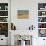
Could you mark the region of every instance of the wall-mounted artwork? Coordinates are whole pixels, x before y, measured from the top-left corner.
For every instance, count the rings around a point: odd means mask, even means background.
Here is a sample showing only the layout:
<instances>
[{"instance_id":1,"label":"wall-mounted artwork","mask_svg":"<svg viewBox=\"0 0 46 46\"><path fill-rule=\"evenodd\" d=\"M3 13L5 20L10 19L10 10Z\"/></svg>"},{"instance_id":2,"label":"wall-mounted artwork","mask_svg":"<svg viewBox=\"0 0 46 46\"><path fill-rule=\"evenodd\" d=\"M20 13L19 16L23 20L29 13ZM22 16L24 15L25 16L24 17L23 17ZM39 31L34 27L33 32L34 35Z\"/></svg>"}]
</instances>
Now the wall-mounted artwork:
<instances>
[{"instance_id":1,"label":"wall-mounted artwork","mask_svg":"<svg viewBox=\"0 0 46 46\"><path fill-rule=\"evenodd\" d=\"M18 9L17 14L18 19L28 19L29 17L29 10L19 10Z\"/></svg>"}]
</instances>

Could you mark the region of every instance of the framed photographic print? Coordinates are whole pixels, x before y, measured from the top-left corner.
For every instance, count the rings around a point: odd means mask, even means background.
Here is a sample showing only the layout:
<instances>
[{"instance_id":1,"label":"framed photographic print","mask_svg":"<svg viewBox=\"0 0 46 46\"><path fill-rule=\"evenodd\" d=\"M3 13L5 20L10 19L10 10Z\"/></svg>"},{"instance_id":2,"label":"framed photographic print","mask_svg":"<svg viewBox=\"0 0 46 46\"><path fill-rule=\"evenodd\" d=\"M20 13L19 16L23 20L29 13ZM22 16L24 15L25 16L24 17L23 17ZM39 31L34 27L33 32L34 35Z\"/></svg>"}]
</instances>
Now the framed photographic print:
<instances>
[{"instance_id":1,"label":"framed photographic print","mask_svg":"<svg viewBox=\"0 0 46 46\"><path fill-rule=\"evenodd\" d=\"M17 13L17 18L20 19L28 19L29 17L29 10L18 10Z\"/></svg>"}]
</instances>

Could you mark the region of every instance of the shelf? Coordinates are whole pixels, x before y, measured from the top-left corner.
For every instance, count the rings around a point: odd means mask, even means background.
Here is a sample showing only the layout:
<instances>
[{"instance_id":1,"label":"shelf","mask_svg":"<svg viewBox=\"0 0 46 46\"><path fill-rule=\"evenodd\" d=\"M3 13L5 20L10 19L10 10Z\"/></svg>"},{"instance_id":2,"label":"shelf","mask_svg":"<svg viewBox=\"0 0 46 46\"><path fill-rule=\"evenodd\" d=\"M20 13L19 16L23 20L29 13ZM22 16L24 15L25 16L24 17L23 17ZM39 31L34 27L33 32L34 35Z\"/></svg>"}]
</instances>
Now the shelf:
<instances>
[{"instance_id":1,"label":"shelf","mask_svg":"<svg viewBox=\"0 0 46 46\"><path fill-rule=\"evenodd\" d=\"M7 22L0 22L1 23L9 23Z\"/></svg>"},{"instance_id":2,"label":"shelf","mask_svg":"<svg viewBox=\"0 0 46 46\"><path fill-rule=\"evenodd\" d=\"M0 10L1 11L9 11L7 10Z\"/></svg>"},{"instance_id":3,"label":"shelf","mask_svg":"<svg viewBox=\"0 0 46 46\"><path fill-rule=\"evenodd\" d=\"M43 36L45 39L46 35L45 32L46 34L46 3L39 3L38 6L38 36L42 38Z\"/></svg>"},{"instance_id":4,"label":"shelf","mask_svg":"<svg viewBox=\"0 0 46 46\"><path fill-rule=\"evenodd\" d=\"M42 16L37 16L40 17L46 17L46 15Z\"/></svg>"},{"instance_id":5,"label":"shelf","mask_svg":"<svg viewBox=\"0 0 46 46\"><path fill-rule=\"evenodd\" d=\"M9 17L7 16L0 16L1 17Z\"/></svg>"},{"instance_id":6,"label":"shelf","mask_svg":"<svg viewBox=\"0 0 46 46\"><path fill-rule=\"evenodd\" d=\"M1 32L0 30L0 35L5 35L6 39L8 36L8 22L9 24L8 19L8 3L0 3L0 28Z\"/></svg>"},{"instance_id":7,"label":"shelf","mask_svg":"<svg viewBox=\"0 0 46 46\"><path fill-rule=\"evenodd\" d=\"M40 11L46 11L46 10L37 10Z\"/></svg>"},{"instance_id":8,"label":"shelf","mask_svg":"<svg viewBox=\"0 0 46 46\"><path fill-rule=\"evenodd\" d=\"M40 29L46 29L46 28L37 28Z\"/></svg>"},{"instance_id":9,"label":"shelf","mask_svg":"<svg viewBox=\"0 0 46 46\"><path fill-rule=\"evenodd\" d=\"M37 22L40 23L46 23L46 22Z\"/></svg>"}]
</instances>

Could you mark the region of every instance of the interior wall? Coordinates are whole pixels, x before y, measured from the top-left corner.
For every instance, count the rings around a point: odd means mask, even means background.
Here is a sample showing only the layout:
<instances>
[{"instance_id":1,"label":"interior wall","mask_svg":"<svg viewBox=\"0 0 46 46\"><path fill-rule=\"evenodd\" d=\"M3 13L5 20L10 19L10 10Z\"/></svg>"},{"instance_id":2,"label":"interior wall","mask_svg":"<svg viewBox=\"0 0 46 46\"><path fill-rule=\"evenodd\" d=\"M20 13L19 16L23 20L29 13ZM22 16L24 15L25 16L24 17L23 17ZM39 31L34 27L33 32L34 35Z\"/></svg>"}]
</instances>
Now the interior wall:
<instances>
[{"instance_id":1,"label":"interior wall","mask_svg":"<svg viewBox=\"0 0 46 46\"><path fill-rule=\"evenodd\" d=\"M10 22L14 22L14 23L16 26L17 30L28 30L30 28L28 27L32 25L36 25L35 22L36 22L37 24L37 2L28 0L14 0L16 1L13 0L11 3L11 15L12 15L11 19L12 21ZM29 10L29 19L18 19L17 16L17 10ZM14 2L14 3L13 4L13 2ZM33 2L33 3L32 4L32 2ZM35 27L36 27L37 26L35 26ZM35 21L35 20L36 20L36 21Z\"/></svg>"},{"instance_id":2,"label":"interior wall","mask_svg":"<svg viewBox=\"0 0 46 46\"><path fill-rule=\"evenodd\" d=\"M42 2L46 2L45 1L39 0L40 1L36 0L12 0L11 3L11 14L12 18L11 16L11 22L15 24L13 25L16 25L16 29L19 30L28 30L29 28L29 26L33 25L37 28L39 26L35 23L39 22L37 21L38 17L37 19L38 11L38 3ZM29 19L18 19L17 16L17 10L29 10Z\"/></svg>"},{"instance_id":3,"label":"interior wall","mask_svg":"<svg viewBox=\"0 0 46 46\"><path fill-rule=\"evenodd\" d=\"M35 26L35 30L33 30L34 31L32 34L33 34L34 37L33 38L32 41L34 42L32 44L33 44L33 46L40 46L42 44L42 46L45 45L43 44L43 38L38 38L38 29L37 28L38 28L38 18L37 17L38 17L38 3L46 3L46 0L11 0L11 22L14 23L14 25L16 25L17 30L16 31L21 33L22 31L19 31L19 30L23 30L23 33L25 30L28 30L29 26L33 24ZM22 19L19 19L17 18L17 10L23 10L23 9L25 10L26 9L26 10L29 10L29 19L24 19L22 20ZM36 38L35 36L37 36ZM38 43L40 43L38 44ZM25 28L26 27L26 28ZM26 33L26 32L25 32ZM41 39L42 39L42 40ZM40 41L41 40L41 41Z\"/></svg>"}]
</instances>

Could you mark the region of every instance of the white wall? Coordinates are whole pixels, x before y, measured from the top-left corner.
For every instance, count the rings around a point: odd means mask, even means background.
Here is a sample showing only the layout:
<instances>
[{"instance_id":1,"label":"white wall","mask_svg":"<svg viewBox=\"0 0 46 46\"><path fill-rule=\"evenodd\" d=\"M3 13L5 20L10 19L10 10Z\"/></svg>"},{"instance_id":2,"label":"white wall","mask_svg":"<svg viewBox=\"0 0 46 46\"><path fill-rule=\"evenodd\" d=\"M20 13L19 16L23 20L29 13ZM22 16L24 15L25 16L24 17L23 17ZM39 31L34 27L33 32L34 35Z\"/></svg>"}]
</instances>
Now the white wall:
<instances>
[{"instance_id":1,"label":"white wall","mask_svg":"<svg viewBox=\"0 0 46 46\"><path fill-rule=\"evenodd\" d=\"M37 22L38 9L38 1L39 3L42 2L46 2L46 0L45 1L43 0L11 0L11 22L13 22L16 26L17 30L27 30L30 25L34 24L37 29L37 24L38 20ZM29 19L24 19L26 20L22 19L17 19L17 10L25 10L23 9L28 9L29 11Z\"/></svg>"},{"instance_id":2,"label":"white wall","mask_svg":"<svg viewBox=\"0 0 46 46\"><path fill-rule=\"evenodd\" d=\"M17 28L16 32L19 32L21 30L21 32L20 33L23 32L24 33L24 31L28 30L29 31L28 28L29 26L33 24L35 26L35 30L33 31L33 36L35 37L33 38L33 46L41 46L41 45L39 45L38 43L43 43L43 41L41 40L42 38L38 38L38 30L37 30L37 27L38 27L38 18L37 17L38 17L38 3L46 3L46 0L11 0L11 22L14 23L14 25L16 25L16 28ZM29 10L29 19L25 19L25 20L23 19L22 21L21 19L17 19L17 10L23 10L23 9L28 9ZM25 28L26 27L26 28ZM23 30L23 31L22 31ZM25 33L26 33L26 32Z\"/></svg>"},{"instance_id":3,"label":"white wall","mask_svg":"<svg viewBox=\"0 0 46 46\"><path fill-rule=\"evenodd\" d=\"M17 30L28 30L29 26L31 26L33 23L37 29L37 12L38 6L38 2L46 2L43 0L44 1L40 0L39 1L37 0L11 0L11 22L13 22L16 26ZM24 20L20 19L17 19L17 10L24 10L25 9L29 10L29 19L24 19L26 20L22 19Z\"/></svg>"},{"instance_id":4,"label":"white wall","mask_svg":"<svg viewBox=\"0 0 46 46\"><path fill-rule=\"evenodd\" d=\"M29 0L15 0L15 1L13 0L11 1L11 15L13 16L11 18L12 21L11 22L14 22L15 25L16 25L17 30L28 30L29 26L31 26L32 24L36 22L37 23L36 21L37 21L37 16L36 15L38 14L36 12L38 12L36 11L37 10L37 2L35 3L35 2ZM29 19L26 19L24 20L24 19L17 19L17 10L23 10L26 9L29 10ZM34 20L36 20L36 21L34 22ZM36 19L34 19L36 17ZM32 2L33 2L33 3ZM34 25L35 25L35 24Z\"/></svg>"},{"instance_id":5,"label":"white wall","mask_svg":"<svg viewBox=\"0 0 46 46\"><path fill-rule=\"evenodd\" d=\"M44 42L46 43L45 41L43 41L43 38L38 38L38 30L37 30L37 27L38 27L38 21L37 21L38 18L37 17L38 16L38 11L37 10L38 9L38 3L42 2L41 3L46 3L46 0L11 0L11 22L13 22L15 26L16 25L17 29L15 33L17 32L17 33L19 33L19 34L21 33L22 34L23 33L23 34L27 34L27 31L30 31L28 30L28 27L33 24L35 26L35 30L31 31L33 32L32 35L35 36L33 37L32 42L33 42L32 44L33 44L33 46L44 46ZM29 19L21 20L20 19L17 19L17 10L28 9L29 10ZM11 37L12 39L11 40L12 43L11 43L13 45L14 44L14 32L12 32ZM8 2L8 0L0 0L0 3L4 2L3 3L7 3ZM9 11L9 17L10 17L10 11ZM28 32L28 34L31 34ZM9 6L10 7L10 5ZM12 36L13 35L13 37ZM27 31L26 30L27 30ZM41 45L40 45L41 44Z\"/></svg>"}]
</instances>

